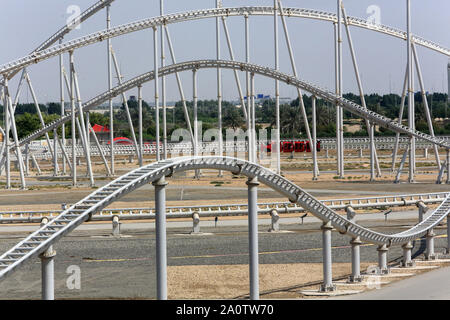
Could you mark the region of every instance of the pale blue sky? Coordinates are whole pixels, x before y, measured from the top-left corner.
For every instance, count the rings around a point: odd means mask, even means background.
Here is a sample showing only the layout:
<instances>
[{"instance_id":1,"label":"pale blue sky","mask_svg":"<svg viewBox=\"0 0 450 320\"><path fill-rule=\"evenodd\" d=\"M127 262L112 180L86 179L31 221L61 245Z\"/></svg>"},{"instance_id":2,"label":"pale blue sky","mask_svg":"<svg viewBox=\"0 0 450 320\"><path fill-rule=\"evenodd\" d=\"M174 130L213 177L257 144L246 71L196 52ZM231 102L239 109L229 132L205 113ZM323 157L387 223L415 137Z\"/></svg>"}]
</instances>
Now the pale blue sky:
<instances>
[{"instance_id":1,"label":"pale blue sky","mask_svg":"<svg viewBox=\"0 0 450 320\"><path fill-rule=\"evenodd\" d=\"M27 54L64 24L70 15L66 9L76 3L83 11L97 0L2 0L2 12L0 22L2 46L0 53L0 64L19 58ZM406 46L404 41L362 29L351 28L364 87L365 93L400 93L405 69ZM334 90L334 56L332 23L290 18L288 24L300 78ZM206 19L169 26L178 62L204 58L215 59L215 19ZM450 0L412 0L413 33L438 43L450 48ZM146 30L113 39L112 44L117 53L125 80L153 69L152 31ZM75 57L83 99L89 99L107 89L106 52L106 41L75 51ZM344 0L348 15L368 19L367 8L373 4L381 8L381 23L406 30L405 0ZM273 17L252 17L250 21L251 39L251 62L273 67L274 63L273 48ZM111 8L112 26L159 15L159 0L116 0ZM29 68L30 74L40 102L59 99L57 57ZM428 91L447 91L447 58L430 50L419 47L418 51L421 61L425 83ZM243 17L235 17L227 19L237 61L244 61ZM165 0L165 12L170 13L213 7L216 0L195 0L191 1ZM215 70L201 70L199 74L199 98L216 99ZM284 0L283 7L299 7L336 12L336 0ZM71 33L65 41L106 28L105 10L83 23L80 29ZM344 92L357 92L348 46L345 39L344 44ZM223 94L225 99L234 101L238 96L232 72L223 71ZM280 21L280 70L287 72L291 71ZM224 0L224 7L260 5L273 5L273 0L250 0L246 1ZM273 94L273 81L257 77L256 84L258 93ZM179 100L178 90L173 76L167 79L167 100ZM191 99L192 93L190 72L182 75L186 98ZM294 98L296 93L293 88L281 85L281 96ZM153 85L147 84L144 88L144 99L153 100ZM222 58L229 59L224 34L222 30ZM27 101L26 90L20 101ZM167 50L167 65L171 63ZM133 95L136 91L131 91L126 95Z\"/></svg>"}]
</instances>

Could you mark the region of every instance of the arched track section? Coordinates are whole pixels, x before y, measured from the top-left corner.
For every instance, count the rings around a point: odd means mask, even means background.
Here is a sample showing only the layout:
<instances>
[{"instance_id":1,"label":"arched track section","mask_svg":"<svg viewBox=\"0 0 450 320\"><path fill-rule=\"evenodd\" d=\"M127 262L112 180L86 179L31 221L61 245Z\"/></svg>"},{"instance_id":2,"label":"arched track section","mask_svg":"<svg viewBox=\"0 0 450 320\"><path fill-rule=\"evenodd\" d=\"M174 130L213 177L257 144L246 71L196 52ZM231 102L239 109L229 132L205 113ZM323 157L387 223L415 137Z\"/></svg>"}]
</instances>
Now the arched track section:
<instances>
[{"instance_id":1,"label":"arched track section","mask_svg":"<svg viewBox=\"0 0 450 320\"><path fill-rule=\"evenodd\" d=\"M375 232L349 221L326 206L298 186L270 170L253 163L238 159L226 157L185 157L166 160L150 164L134 170L111 182L70 207L48 223L19 243L0 257L0 280L4 278L25 262L45 251L49 246L87 220L92 215L131 192L144 185L157 180L164 176L169 176L177 172L200 169L213 169L227 171L252 178L257 177L259 181L284 195L292 201L297 203L323 221L330 221L340 232L346 232L351 236L358 236L365 241L377 244L400 244L413 240L422 235L435 226L450 213L450 194L444 201L430 216L421 223L404 232L390 235Z\"/></svg>"},{"instance_id":2,"label":"arched track section","mask_svg":"<svg viewBox=\"0 0 450 320\"><path fill-rule=\"evenodd\" d=\"M327 101L338 104L352 113L398 133L410 135L430 142L446 149L450 149L450 143L443 139L436 137L414 130L409 129L408 127L393 120L366 109L359 105L343 98L333 93L285 73L276 70L261 66L242 62L218 60L196 60L167 66L159 69L159 77L166 76L174 73L204 68L215 68L232 69L246 71L279 80L293 86L300 88L317 96ZM103 103L116 96L148 81L154 80L154 72L152 71L134 78L90 100L83 104L83 110L86 111ZM62 124L71 120L71 115L68 114L26 137L19 142L21 146L37 138L45 133Z\"/></svg>"},{"instance_id":3,"label":"arched track section","mask_svg":"<svg viewBox=\"0 0 450 320\"><path fill-rule=\"evenodd\" d=\"M73 26L68 24L67 24L61 28L50 37L42 43L34 50L30 53L32 54L36 52L41 51L48 48L54 44L60 39L61 39L73 30ZM96 3L81 13L76 19L78 23L82 23L99 11L109 5L116 0L101 0ZM8 75L8 79L12 78L19 70L15 69L12 73Z\"/></svg>"},{"instance_id":4,"label":"arched track section","mask_svg":"<svg viewBox=\"0 0 450 320\"><path fill-rule=\"evenodd\" d=\"M234 8L219 8L199 10L182 13L171 14L142 20L122 25L106 30L101 31L63 43L31 54L19 59L0 66L0 73L3 74L11 72L71 50L73 50L111 38L146 29L161 25L208 18L253 15L265 15L269 16L273 15L273 7L236 7ZM295 8L284 8L284 15L291 17L306 18L333 22L337 22L337 18L336 14L307 9ZM372 24L363 19L348 17L348 23L358 27L371 30L402 39L406 40L406 32L387 26ZM450 57L450 49L444 47L436 43L429 41L417 36L413 36L412 41L417 44L428 48Z\"/></svg>"}]
</instances>

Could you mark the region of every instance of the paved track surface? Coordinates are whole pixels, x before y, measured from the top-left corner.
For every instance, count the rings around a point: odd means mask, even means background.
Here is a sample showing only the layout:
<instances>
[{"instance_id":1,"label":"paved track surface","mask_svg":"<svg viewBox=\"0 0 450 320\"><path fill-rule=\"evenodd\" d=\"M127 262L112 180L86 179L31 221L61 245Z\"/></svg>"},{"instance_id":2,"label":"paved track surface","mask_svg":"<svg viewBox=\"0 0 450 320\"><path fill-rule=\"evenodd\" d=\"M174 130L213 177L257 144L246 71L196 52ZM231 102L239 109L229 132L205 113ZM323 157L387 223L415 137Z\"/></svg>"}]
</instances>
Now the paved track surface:
<instances>
[{"instance_id":1,"label":"paved track surface","mask_svg":"<svg viewBox=\"0 0 450 320\"><path fill-rule=\"evenodd\" d=\"M91 299L103 298L154 299L156 295L155 286L155 246L154 229L150 228L125 228L124 238L112 238L109 231L77 230L57 243L53 248L58 252L55 261L55 296L60 299ZM248 264L248 235L246 226L223 225L216 228L206 227L201 230L207 234L199 236L190 235L191 228L186 227L168 228L168 266L197 265L209 265ZM259 246L261 264L300 263L322 262L320 223L307 223L309 224L282 225L282 229L290 231L282 233L268 233L268 225L260 225ZM0 283L0 299L40 299L40 262L37 258ZM350 262L349 238L333 231L332 240L334 262ZM383 232L397 232L404 229L405 225L415 221L393 220L386 223L382 221L366 221L366 225ZM81 290L68 290L66 283L69 276L66 271L70 265L78 265L81 270ZM9 248L24 236L24 232L6 234L2 232L0 247L2 252ZM361 261L377 263L377 252L375 246L361 246ZM389 252L389 260L401 257L401 247L394 247ZM436 252L442 251L446 244L446 238L436 238ZM423 245L417 240L413 253L421 252ZM443 234L446 230L438 228L435 233Z\"/></svg>"},{"instance_id":2,"label":"paved track surface","mask_svg":"<svg viewBox=\"0 0 450 320\"><path fill-rule=\"evenodd\" d=\"M450 267L446 267L441 269L435 270L401 281L390 284L379 289L352 296L347 296L339 298L341 300L353 300L357 299L364 300L394 300L398 299L405 300L450 300Z\"/></svg>"}]
</instances>

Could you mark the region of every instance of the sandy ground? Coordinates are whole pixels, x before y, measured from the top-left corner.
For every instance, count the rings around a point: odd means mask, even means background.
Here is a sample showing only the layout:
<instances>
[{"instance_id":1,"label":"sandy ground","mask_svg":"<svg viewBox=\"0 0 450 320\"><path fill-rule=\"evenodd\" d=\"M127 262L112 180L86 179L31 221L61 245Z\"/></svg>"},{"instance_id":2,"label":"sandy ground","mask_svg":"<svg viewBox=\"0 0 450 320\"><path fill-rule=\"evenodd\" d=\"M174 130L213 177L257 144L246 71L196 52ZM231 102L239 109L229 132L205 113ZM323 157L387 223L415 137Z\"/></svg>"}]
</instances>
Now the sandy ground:
<instances>
[{"instance_id":1,"label":"sandy ground","mask_svg":"<svg viewBox=\"0 0 450 320\"><path fill-rule=\"evenodd\" d=\"M225 299L248 298L249 292L249 267L245 265L202 265L198 266L168 266L168 299ZM313 291L317 292L323 279L322 263L298 263L294 264L260 264L259 269L260 299L283 299L316 298L318 296L306 296L301 291ZM354 290L361 292L370 290L379 289L386 285L407 278L401 275L407 273L411 276L435 270L431 269L424 269L428 266L446 267L450 265L450 260L443 262L434 262L430 263L417 261L418 268L393 268L389 277L373 278L358 285L344 285L351 271L351 263L333 263L333 283L337 285L338 292L344 293L345 291ZM377 262L367 263L361 263L361 271L365 270L370 266L376 266Z\"/></svg>"},{"instance_id":2,"label":"sandy ground","mask_svg":"<svg viewBox=\"0 0 450 320\"><path fill-rule=\"evenodd\" d=\"M249 267L246 265L214 265L210 266L168 266L168 299L230 299L248 295L249 293ZM318 263L298 263L296 264L261 264L259 269L260 281L260 292L265 293L262 298L298 298L301 296L294 287L299 287L313 281L321 281L323 277L322 272L322 264ZM348 275L351 271L351 264L347 263L333 263L333 276L338 277ZM363 263L361 268L366 268L370 263Z\"/></svg>"}]
</instances>

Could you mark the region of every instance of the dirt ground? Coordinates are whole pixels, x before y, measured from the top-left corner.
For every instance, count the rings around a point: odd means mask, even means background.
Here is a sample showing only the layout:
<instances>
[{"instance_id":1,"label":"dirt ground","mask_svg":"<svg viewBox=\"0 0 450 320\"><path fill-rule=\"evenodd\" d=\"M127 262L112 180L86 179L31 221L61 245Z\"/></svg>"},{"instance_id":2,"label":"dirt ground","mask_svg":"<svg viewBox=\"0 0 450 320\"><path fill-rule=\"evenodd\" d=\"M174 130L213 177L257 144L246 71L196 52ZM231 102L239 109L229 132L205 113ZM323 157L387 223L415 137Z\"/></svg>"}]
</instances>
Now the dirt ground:
<instances>
[{"instance_id":1,"label":"dirt ground","mask_svg":"<svg viewBox=\"0 0 450 320\"><path fill-rule=\"evenodd\" d=\"M248 265L211 265L206 266L168 266L168 299L230 299L245 296L249 294L249 269ZM311 282L320 281L323 279L322 270L322 264L318 263L299 263L295 264L261 264L259 267L259 273L260 279L259 284L261 293L265 293L262 297L267 299L286 298L297 298L302 296L294 289ZM348 275L351 271L351 264L347 263L333 263L333 276L338 277ZM364 263L361 268L366 268L370 263Z\"/></svg>"}]
</instances>

